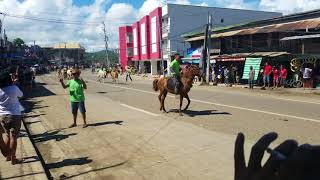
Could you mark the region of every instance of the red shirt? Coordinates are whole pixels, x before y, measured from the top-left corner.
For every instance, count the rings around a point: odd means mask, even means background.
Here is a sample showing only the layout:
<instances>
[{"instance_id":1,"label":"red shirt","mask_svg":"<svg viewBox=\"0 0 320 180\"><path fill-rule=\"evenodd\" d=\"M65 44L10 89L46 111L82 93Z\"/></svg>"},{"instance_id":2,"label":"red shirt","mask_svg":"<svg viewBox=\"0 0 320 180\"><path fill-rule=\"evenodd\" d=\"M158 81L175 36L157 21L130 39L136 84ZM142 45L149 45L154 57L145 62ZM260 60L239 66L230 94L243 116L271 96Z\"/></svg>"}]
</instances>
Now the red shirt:
<instances>
[{"instance_id":1,"label":"red shirt","mask_svg":"<svg viewBox=\"0 0 320 180\"><path fill-rule=\"evenodd\" d=\"M284 67L281 71L281 78L286 78L287 76L287 71Z\"/></svg>"},{"instance_id":2,"label":"red shirt","mask_svg":"<svg viewBox=\"0 0 320 180\"><path fill-rule=\"evenodd\" d=\"M277 79L279 78L279 73L278 69L274 69L273 72L274 78Z\"/></svg>"},{"instance_id":3,"label":"red shirt","mask_svg":"<svg viewBox=\"0 0 320 180\"><path fill-rule=\"evenodd\" d=\"M272 70L272 69L271 65L267 65L266 67L265 65L264 71L264 75L270 75L270 74Z\"/></svg>"}]
</instances>

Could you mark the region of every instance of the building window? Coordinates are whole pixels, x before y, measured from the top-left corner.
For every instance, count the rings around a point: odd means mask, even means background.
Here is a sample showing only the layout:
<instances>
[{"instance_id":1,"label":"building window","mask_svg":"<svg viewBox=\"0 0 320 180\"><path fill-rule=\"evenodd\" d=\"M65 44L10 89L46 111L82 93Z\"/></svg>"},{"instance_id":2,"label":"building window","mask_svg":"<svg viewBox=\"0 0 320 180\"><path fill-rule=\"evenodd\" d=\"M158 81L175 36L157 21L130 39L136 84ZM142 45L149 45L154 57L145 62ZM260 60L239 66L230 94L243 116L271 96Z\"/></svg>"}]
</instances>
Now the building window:
<instances>
[{"instance_id":1,"label":"building window","mask_svg":"<svg viewBox=\"0 0 320 180\"><path fill-rule=\"evenodd\" d=\"M224 19L222 17L220 21L222 22L220 23L224 23Z\"/></svg>"},{"instance_id":2,"label":"building window","mask_svg":"<svg viewBox=\"0 0 320 180\"><path fill-rule=\"evenodd\" d=\"M132 57L133 55L133 48L127 48L127 57Z\"/></svg>"},{"instance_id":3,"label":"building window","mask_svg":"<svg viewBox=\"0 0 320 180\"><path fill-rule=\"evenodd\" d=\"M126 36L127 34L126 39L127 44L128 43L132 43L133 41L133 34L131 33L127 33Z\"/></svg>"}]
</instances>

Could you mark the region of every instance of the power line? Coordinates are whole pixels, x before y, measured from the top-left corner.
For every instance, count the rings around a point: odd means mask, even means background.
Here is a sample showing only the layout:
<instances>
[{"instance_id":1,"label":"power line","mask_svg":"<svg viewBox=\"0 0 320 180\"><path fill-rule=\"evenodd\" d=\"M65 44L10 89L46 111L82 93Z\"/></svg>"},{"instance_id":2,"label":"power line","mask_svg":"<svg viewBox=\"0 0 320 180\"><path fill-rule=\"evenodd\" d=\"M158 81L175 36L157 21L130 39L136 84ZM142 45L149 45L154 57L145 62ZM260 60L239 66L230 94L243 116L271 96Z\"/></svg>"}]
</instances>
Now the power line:
<instances>
[{"instance_id":1,"label":"power line","mask_svg":"<svg viewBox=\"0 0 320 180\"><path fill-rule=\"evenodd\" d=\"M102 23L103 25L104 38L105 44L106 55L107 61L107 66L109 67L110 66L108 52L108 39L109 41L106 31L106 27L104 22Z\"/></svg>"}]
</instances>

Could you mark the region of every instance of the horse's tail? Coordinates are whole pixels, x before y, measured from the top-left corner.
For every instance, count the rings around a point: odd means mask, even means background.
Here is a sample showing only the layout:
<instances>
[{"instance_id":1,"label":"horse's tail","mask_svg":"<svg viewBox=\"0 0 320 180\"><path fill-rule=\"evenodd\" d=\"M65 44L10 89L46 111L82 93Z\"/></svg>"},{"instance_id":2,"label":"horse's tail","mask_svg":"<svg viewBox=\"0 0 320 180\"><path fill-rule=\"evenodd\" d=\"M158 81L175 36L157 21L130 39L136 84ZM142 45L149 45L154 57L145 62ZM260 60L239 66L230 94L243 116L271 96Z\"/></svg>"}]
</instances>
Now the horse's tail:
<instances>
[{"instance_id":1,"label":"horse's tail","mask_svg":"<svg viewBox=\"0 0 320 180\"><path fill-rule=\"evenodd\" d=\"M158 83L159 79L155 79L153 82L153 87L154 91L158 91L159 90L158 85Z\"/></svg>"}]
</instances>

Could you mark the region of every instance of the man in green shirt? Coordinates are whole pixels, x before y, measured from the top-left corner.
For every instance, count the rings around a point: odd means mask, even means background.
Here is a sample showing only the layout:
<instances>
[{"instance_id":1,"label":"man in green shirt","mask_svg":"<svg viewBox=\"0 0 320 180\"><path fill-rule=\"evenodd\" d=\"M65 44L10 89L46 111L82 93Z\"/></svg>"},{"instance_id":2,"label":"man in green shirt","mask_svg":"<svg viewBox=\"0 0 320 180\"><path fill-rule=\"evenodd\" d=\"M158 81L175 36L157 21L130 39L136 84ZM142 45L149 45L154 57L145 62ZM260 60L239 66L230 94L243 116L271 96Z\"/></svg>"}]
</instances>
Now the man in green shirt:
<instances>
[{"instance_id":1,"label":"man in green shirt","mask_svg":"<svg viewBox=\"0 0 320 180\"><path fill-rule=\"evenodd\" d=\"M177 54L175 54L175 58L170 64L171 76L173 76L176 80L174 92L176 94L180 93L179 92L180 86L180 73L181 69L180 64L180 56L177 52Z\"/></svg>"},{"instance_id":2,"label":"man in green shirt","mask_svg":"<svg viewBox=\"0 0 320 180\"><path fill-rule=\"evenodd\" d=\"M85 102L84 104L85 98L84 93L84 89L87 89L87 86L85 82L81 77L80 79L80 71L76 69L75 69L73 70L72 71L72 75L73 79L69 80L66 85L65 83L64 85L63 79L60 79L61 84L64 89L69 88L70 97L72 113L73 115L73 123L70 127L69 125L70 128L77 126L77 121L76 123L78 109L80 110L84 123L83 128L86 128L87 126L86 119L86 115Z\"/></svg>"}]
</instances>

